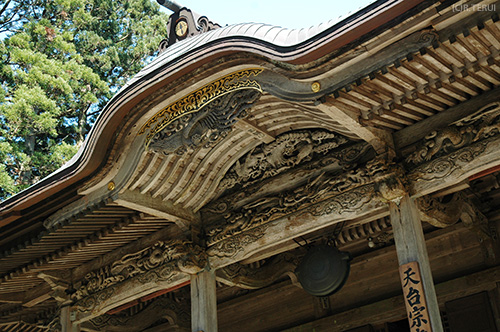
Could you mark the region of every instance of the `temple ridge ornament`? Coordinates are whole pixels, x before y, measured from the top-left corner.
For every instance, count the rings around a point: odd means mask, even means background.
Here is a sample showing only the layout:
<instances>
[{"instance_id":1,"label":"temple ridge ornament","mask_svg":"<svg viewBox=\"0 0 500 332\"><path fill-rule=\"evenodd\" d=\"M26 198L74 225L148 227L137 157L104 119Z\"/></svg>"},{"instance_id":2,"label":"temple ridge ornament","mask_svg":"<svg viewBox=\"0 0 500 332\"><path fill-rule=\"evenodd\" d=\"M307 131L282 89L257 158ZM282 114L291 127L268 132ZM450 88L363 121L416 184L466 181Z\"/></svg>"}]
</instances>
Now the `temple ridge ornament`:
<instances>
[{"instance_id":1,"label":"temple ridge ornament","mask_svg":"<svg viewBox=\"0 0 500 332\"><path fill-rule=\"evenodd\" d=\"M187 115L190 115L192 119L196 119L201 120L194 114L201 111L205 107L217 99L225 95L238 90L255 90L262 93L262 89L259 83L251 78L255 77L261 73L264 69L245 69L225 76L194 91L159 111L144 124L138 132L138 136L146 134L145 144L147 148L151 144L154 137L168 127L171 128L173 123L182 127L179 131L186 127L191 119L181 119Z\"/></svg>"},{"instance_id":2,"label":"temple ridge ornament","mask_svg":"<svg viewBox=\"0 0 500 332\"><path fill-rule=\"evenodd\" d=\"M187 8L183 7L172 1L158 0L159 4L175 12L171 14L167 23L167 38L161 41L159 48L159 53L163 52L170 46L185 39L220 28L220 25L211 21L205 16L203 16Z\"/></svg>"}]
</instances>

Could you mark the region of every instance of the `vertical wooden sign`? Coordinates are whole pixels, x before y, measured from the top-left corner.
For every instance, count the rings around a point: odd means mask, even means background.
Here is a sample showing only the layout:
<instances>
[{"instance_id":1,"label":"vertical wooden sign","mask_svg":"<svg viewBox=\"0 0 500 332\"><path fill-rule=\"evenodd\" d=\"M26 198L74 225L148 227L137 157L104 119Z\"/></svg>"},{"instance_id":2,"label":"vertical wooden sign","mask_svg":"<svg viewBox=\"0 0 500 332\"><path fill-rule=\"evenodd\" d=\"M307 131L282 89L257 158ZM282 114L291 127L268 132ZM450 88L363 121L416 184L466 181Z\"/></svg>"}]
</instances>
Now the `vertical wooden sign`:
<instances>
[{"instance_id":1,"label":"vertical wooden sign","mask_svg":"<svg viewBox=\"0 0 500 332\"><path fill-rule=\"evenodd\" d=\"M409 323L411 332L432 332L428 311L427 305L420 272L418 262L410 262L399 267L400 276L403 290L404 301L406 306Z\"/></svg>"}]
</instances>

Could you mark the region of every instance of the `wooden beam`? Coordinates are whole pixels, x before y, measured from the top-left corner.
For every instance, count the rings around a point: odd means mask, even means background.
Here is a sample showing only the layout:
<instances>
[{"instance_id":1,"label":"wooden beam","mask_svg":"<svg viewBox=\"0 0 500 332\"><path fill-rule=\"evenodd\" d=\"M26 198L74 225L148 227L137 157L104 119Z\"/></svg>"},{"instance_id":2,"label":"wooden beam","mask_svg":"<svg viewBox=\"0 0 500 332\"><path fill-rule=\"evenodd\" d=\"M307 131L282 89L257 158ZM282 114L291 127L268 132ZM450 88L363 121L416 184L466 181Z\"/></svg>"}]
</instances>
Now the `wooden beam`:
<instances>
[{"instance_id":1,"label":"wooden beam","mask_svg":"<svg viewBox=\"0 0 500 332\"><path fill-rule=\"evenodd\" d=\"M371 127L364 126L360 123L358 115L351 111L346 109L344 110L340 109L334 102L334 97L327 96L324 102L318 105L317 108L351 132L372 145L375 150L378 154L386 153L389 149L393 150L392 135L387 131Z\"/></svg>"},{"instance_id":2,"label":"wooden beam","mask_svg":"<svg viewBox=\"0 0 500 332\"><path fill-rule=\"evenodd\" d=\"M12 292L10 293L4 293L0 294L0 303L7 303L16 304L23 303L25 296L25 292Z\"/></svg>"},{"instance_id":3,"label":"wooden beam","mask_svg":"<svg viewBox=\"0 0 500 332\"><path fill-rule=\"evenodd\" d=\"M358 218L387 210L387 204L381 200L375 190L375 184L370 184L338 194L314 205L289 213L280 212L285 216L257 226L218 242L208 248L207 252L211 259L212 267L219 268L247 258L259 252L278 245L287 241L332 225L341 221Z\"/></svg>"},{"instance_id":4,"label":"wooden beam","mask_svg":"<svg viewBox=\"0 0 500 332\"><path fill-rule=\"evenodd\" d=\"M496 166L500 165L500 151L497 146L500 146L500 136L497 135L490 138L480 141L449 154L432 160L417 167L408 173L410 192L412 197L418 197L436 192L458 184L465 180L469 177Z\"/></svg>"},{"instance_id":5,"label":"wooden beam","mask_svg":"<svg viewBox=\"0 0 500 332\"><path fill-rule=\"evenodd\" d=\"M176 272L168 273L169 269L158 268L147 275L148 278L132 278L124 281L97 293L87 296L82 301L75 303L79 308L76 319L73 323L82 323L96 317L106 313L113 309L155 292L176 286L184 283L189 280L189 276L183 273ZM163 277L162 273L168 274Z\"/></svg>"},{"instance_id":6,"label":"wooden beam","mask_svg":"<svg viewBox=\"0 0 500 332\"><path fill-rule=\"evenodd\" d=\"M130 253L139 251L154 244L159 241L171 238L176 239L182 239L182 235L178 228L174 227L166 227L164 228L130 243L105 254L77 267L72 270L72 275L73 281L79 280L85 277L89 273L107 265L111 264L115 261Z\"/></svg>"},{"instance_id":7,"label":"wooden beam","mask_svg":"<svg viewBox=\"0 0 500 332\"><path fill-rule=\"evenodd\" d=\"M197 332L201 331L206 332L217 332L217 306L216 285L215 270L207 269L198 274L191 276L191 314L192 324L191 328L192 332Z\"/></svg>"},{"instance_id":8,"label":"wooden beam","mask_svg":"<svg viewBox=\"0 0 500 332\"><path fill-rule=\"evenodd\" d=\"M174 222L184 231L189 231L191 222L197 222L199 219L199 215L190 210L187 210L180 206L175 205L169 201L164 201L160 198L154 198L148 194L143 194L138 191L130 191L128 190L119 194L114 200L116 203L124 207L150 214Z\"/></svg>"},{"instance_id":9,"label":"wooden beam","mask_svg":"<svg viewBox=\"0 0 500 332\"><path fill-rule=\"evenodd\" d=\"M399 320L405 318L405 306L402 294L394 297L346 311L284 330L283 332L293 332L314 331L318 332L335 330L342 331L368 324L381 324L386 322ZM500 265L493 268L444 282L436 286L436 290L438 295L439 304L443 306L445 302L486 290L491 290L496 288L496 282L500 277Z\"/></svg>"},{"instance_id":10,"label":"wooden beam","mask_svg":"<svg viewBox=\"0 0 500 332\"><path fill-rule=\"evenodd\" d=\"M47 284L45 283L43 284L25 292L25 297L23 300L23 306L26 307L32 307L51 298L51 296L52 288Z\"/></svg>"},{"instance_id":11,"label":"wooden beam","mask_svg":"<svg viewBox=\"0 0 500 332\"><path fill-rule=\"evenodd\" d=\"M417 262L420 269L420 273L427 305L427 310L432 328L433 332L443 332L443 327L440 316L439 306L436 295L427 251L421 222L419 218L415 202L406 194L399 203L399 207L395 202L390 202L390 213L399 265L403 266L409 263ZM402 279L403 287L405 285ZM411 273L416 274L410 270Z\"/></svg>"},{"instance_id":12,"label":"wooden beam","mask_svg":"<svg viewBox=\"0 0 500 332\"><path fill-rule=\"evenodd\" d=\"M67 306L62 306L60 314L61 332L80 332L80 329L79 324L73 324L71 315L73 310L68 304Z\"/></svg>"},{"instance_id":13,"label":"wooden beam","mask_svg":"<svg viewBox=\"0 0 500 332\"><path fill-rule=\"evenodd\" d=\"M273 136L265 130L259 127L250 120L246 119L238 119L238 122L236 122L235 127L246 131L252 135L258 138L262 142L267 144L271 142L276 138Z\"/></svg>"},{"instance_id":14,"label":"wooden beam","mask_svg":"<svg viewBox=\"0 0 500 332\"><path fill-rule=\"evenodd\" d=\"M420 140L432 132L443 128L456 121L476 112L490 104L500 101L500 86L475 97L425 119L403 129L393 134L394 139L394 143L397 149L407 146Z\"/></svg>"}]
</instances>

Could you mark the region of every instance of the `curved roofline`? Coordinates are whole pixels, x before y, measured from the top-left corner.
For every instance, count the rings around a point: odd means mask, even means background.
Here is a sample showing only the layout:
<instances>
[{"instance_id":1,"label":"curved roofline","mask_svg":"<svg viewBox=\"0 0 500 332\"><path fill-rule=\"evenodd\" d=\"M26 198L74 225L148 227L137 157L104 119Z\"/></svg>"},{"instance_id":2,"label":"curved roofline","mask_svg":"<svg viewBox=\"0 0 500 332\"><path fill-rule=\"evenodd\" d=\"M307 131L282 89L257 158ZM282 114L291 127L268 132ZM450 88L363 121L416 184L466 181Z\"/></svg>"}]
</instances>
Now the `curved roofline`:
<instances>
[{"instance_id":1,"label":"curved roofline","mask_svg":"<svg viewBox=\"0 0 500 332\"><path fill-rule=\"evenodd\" d=\"M272 43L284 29L289 31L288 37L294 30L273 27L267 28L267 33L262 37L248 33L252 27L272 27L265 25L239 24L218 29L191 38L173 45L131 79L107 104L76 155L64 166L37 183L0 203L0 226L18 218L18 213L39 203L50 195L54 195L72 185L80 183L99 170L107 158L109 147L117 128L130 109L152 92L164 86L186 72L195 69L212 60L230 54L245 52L292 64L304 64L317 59L342 47L383 26L426 0L405 1L401 0L380 0L343 20L311 36L305 36L296 43ZM105 146L105 149L98 149L97 146ZM242 27L249 27L242 33ZM148 80L154 77L154 82Z\"/></svg>"}]
</instances>

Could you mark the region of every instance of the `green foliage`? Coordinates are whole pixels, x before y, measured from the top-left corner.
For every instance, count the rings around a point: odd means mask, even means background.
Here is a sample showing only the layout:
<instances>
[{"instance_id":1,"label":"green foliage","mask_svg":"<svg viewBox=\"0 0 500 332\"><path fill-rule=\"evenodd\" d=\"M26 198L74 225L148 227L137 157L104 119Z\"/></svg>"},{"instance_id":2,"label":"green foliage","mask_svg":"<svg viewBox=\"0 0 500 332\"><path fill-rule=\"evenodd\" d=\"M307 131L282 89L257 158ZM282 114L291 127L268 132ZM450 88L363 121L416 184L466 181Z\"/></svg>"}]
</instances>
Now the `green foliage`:
<instances>
[{"instance_id":1,"label":"green foliage","mask_svg":"<svg viewBox=\"0 0 500 332\"><path fill-rule=\"evenodd\" d=\"M97 115L115 91L143 67L155 52L159 43L166 35L167 16L159 11L158 5L152 0L30 0L20 1L9 0L0 2L0 33L3 38L0 42L0 76L2 83L0 90L0 200L40 180L68 161L77 150Z\"/></svg>"}]
</instances>

